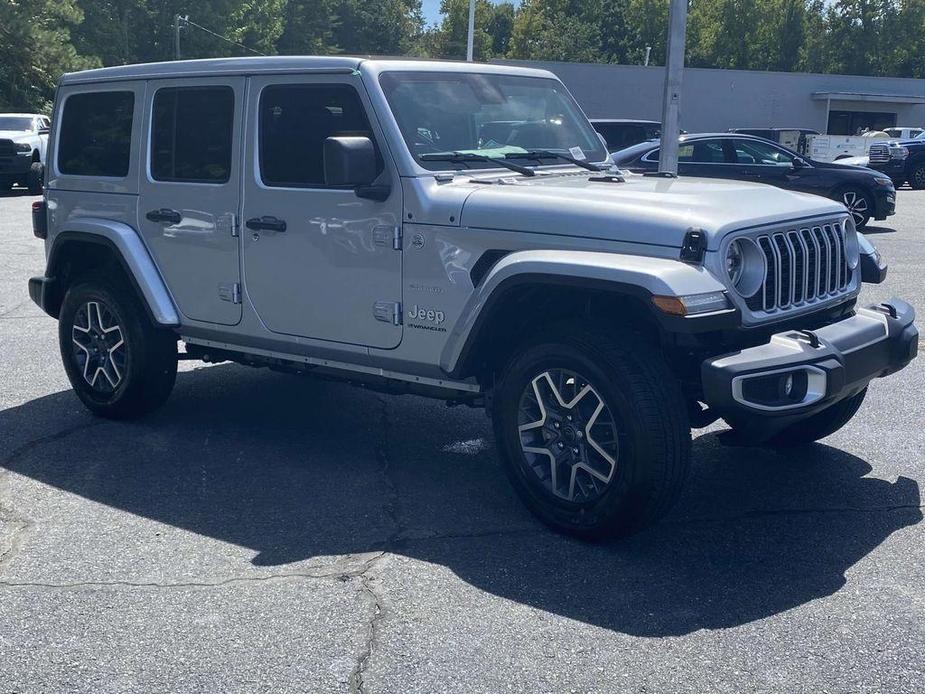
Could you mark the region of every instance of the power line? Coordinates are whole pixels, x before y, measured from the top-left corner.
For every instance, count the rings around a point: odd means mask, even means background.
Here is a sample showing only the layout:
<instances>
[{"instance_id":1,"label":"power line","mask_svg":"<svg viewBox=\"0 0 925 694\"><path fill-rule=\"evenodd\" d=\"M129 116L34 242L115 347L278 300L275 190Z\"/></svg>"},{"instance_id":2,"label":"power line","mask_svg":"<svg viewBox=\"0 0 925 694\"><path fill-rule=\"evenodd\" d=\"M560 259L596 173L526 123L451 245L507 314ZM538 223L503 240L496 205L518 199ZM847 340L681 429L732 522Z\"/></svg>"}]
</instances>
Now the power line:
<instances>
[{"instance_id":1,"label":"power line","mask_svg":"<svg viewBox=\"0 0 925 694\"><path fill-rule=\"evenodd\" d=\"M265 56L265 54L259 51L211 30L190 20L187 16L182 16L178 15L175 17L176 29L177 56L179 59L179 29L181 25L196 28L210 35L257 55Z\"/></svg>"}]
</instances>

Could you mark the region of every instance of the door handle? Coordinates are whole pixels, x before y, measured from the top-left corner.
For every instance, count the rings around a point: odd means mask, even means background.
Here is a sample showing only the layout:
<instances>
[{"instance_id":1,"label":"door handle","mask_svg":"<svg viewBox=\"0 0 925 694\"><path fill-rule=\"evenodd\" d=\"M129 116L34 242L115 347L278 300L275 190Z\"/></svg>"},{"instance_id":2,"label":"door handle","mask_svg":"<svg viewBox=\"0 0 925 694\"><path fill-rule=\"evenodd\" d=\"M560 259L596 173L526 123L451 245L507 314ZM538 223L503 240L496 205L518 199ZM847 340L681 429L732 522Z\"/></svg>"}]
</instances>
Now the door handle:
<instances>
[{"instance_id":1,"label":"door handle","mask_svg":"<svg viewBox=\"0 0 925 694\"><path fill-rule=\"evenodd\" d=\"M286 232L287 226L285 221L272 216L263 216L249 219L245 223L247 228L251 230L267 230L277 232Z\"/></svg>"},{"instance_id":2,"label":"door handle","mask_svg":"<svg viewBox=\"0 0 925 694\"><path fill-rule=\"evenodd\" d=\"M182 216L178 211L167 208L162 208L147 212L145 216L150 221L158 223L168 223L174 225L179 224L182 220Z\"/></svg>"}]
</instances>

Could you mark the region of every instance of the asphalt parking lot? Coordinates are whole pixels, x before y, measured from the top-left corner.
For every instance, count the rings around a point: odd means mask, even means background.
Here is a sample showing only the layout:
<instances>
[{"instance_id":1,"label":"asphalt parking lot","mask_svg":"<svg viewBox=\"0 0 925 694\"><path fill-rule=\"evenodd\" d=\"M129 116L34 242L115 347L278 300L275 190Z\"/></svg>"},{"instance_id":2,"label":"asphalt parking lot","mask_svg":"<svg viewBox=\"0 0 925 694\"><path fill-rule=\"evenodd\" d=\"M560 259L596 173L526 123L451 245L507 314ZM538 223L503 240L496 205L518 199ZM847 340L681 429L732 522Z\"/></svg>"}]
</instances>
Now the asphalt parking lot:
<instances>
[{"instance_id":1,"label":"asphalt parking lot","mask_svg":"<svg viewBox=\"0 0 925 694\"><path fill-rule=\"evenodd\" d=\"M695 432L695 458L685 495L665 523L616 545L589 545L555 535L538 524L517 502L496 461L484 414L408 396L394 397L232 365L185 365L166 407L142 421L118 423L92 418L70 392L57 352L56 323L29 301L25 280L43 269L42 243L31 236L30 198L21 192L0 199L0 694L42 692L663 692L920 692L925 690L925 537L920 486L925 482L925 358L895 377L875 383L859 415L837 435L798 453L722 447L713 432ZM885 285L865 288L862 300L872 302L896 295L925 310L925 192L901 190L897 215L870 230L870 237L892 265Z\"/></svg>"}]
</instances>

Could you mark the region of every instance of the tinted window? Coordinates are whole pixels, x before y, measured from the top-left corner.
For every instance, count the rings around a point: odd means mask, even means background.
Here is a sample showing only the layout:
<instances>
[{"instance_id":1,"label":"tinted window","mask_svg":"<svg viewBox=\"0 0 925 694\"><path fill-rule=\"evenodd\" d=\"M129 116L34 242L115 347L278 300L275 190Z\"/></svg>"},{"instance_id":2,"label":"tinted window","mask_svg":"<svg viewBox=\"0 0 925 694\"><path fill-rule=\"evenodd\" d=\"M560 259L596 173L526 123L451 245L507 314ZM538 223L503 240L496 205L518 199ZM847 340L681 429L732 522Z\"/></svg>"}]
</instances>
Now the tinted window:
<instances>
[{"instance_id":1,"label":"tinted window","mask_svg":"<svg viewBox=\"0 0 925 694\"><path fill-rule=\"evenodd\" d=\"M134 100L133 92L94 92L75 94L68 97L64 106L58 146L58 170L65 174L124 178L128 172L129 166Z\"/></svg>"},{"instance_id":2,"label":"tinted window","mask_svg":"<svg viewBox=\"0 0 925 694\"><path fill-rule=\"evenodd\" d=\"M725 163L726 159L722 142L713 140L680 144L679 149L679 162L684 163Z\"/></svg>"},{"instance_id":3,"label":"tinted window","mask_svg":"<svg viewBox=\"0 0 925 694\"><path fill-rule=\"evenodd\" d=\"M660 124L608 123L598 122L594 124L595 129L605 137L609 151L617 151L650 140L657 139L660 135Z\"/></svg>"},{"instance_id":4,"label":"tinted window","mask_svg":"<svg viewBox=\"0 0 925 694\"><path fill-rule=\"evenodd\" d=\"M327 137L356 135L373 138L365 111L354 89L346 85L279 85L265 88L261 96L259 122L261 178L265 185L281 187L318 187L325 185L324 176L323 146Z\"/></svg>"},{"instance_id":5,"label":"tinted window","mask_svg":"<svg viewBox=\"0 0 925 694\"><path fill-rule=\"evenodd\" d=\"M740 164L755 165L788 166L792 165L793 156L782 150L764 142L748 140L736 140L734 145L736 161Z\"/></svg>"},{"instance_id":6,"label":"tinted window","mask_svg":"<svg viewBox=\"0 0 925 694\"><path fill-rule=\"evenodd\" d=\"M151 175L155 180L189 182L222 183L229 181L231 167L234 108L234 92L228 87L167 88L158 90L154 98L151 149Z\"/></svg>"}]
</instances>

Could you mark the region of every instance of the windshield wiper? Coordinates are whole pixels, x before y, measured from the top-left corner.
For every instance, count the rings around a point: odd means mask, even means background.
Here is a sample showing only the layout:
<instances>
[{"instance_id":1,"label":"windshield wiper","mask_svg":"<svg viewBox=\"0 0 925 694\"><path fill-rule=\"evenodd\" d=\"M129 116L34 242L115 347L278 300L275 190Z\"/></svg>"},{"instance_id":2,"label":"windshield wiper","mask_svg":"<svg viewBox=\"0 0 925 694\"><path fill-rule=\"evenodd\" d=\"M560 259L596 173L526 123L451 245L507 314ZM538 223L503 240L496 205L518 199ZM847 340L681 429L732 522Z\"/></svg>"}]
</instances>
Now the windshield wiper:
<instances>
[{"instance_id":1,"label":"windshield wiper","mask_svg":"<svg viewBox=\"0 0 925 694\"><path fill-rule=\"evenodd\" d=\"M447 161L452 163L481 162L486 162L493 163L526 176L535 176L536 172L532 169L527 167L518 165L501 158L487 156L474 153L462 152L447 152L443 153L426 153L419 155L419 158L426 161Z\"/></svg>"},{"instance_id":2,"label":"windshield wiper","mask_svg":"<svg viewBox=\"0 0 925 694\"><path fill-rule=\"evenodd\" d=\"M556 152L545 150L532 150L525 152L516 152L508 153L504 156L509 159L528 159L540 162L545 158L551 158L566 161L590 171L599 172L605 170L605 168L563 153Z\"/></svg>"}]
</instances>

